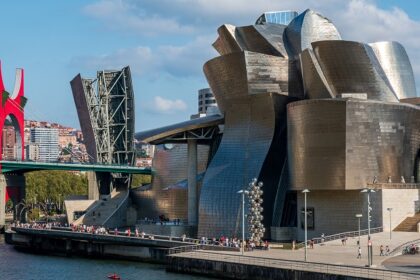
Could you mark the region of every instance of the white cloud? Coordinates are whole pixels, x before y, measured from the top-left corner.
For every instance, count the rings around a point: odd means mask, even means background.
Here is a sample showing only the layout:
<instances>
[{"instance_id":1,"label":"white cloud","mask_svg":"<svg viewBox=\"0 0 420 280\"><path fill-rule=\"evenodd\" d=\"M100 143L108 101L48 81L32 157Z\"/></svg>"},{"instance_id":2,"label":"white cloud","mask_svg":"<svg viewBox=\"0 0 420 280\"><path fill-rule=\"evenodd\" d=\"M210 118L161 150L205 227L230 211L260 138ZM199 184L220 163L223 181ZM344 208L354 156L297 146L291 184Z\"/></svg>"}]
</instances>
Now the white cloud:
<instances>
[{"instance_id":1,"label":"white cloud","mask_svg":"<svg viewBox=\"0 0 420 280\"><path fill-rule=\"evenodd\" d=\"M99 69L119 69L126 65L130 65L133 73L137 75L155 77L163 74L167 74L178 77L182 77L203 76L202 67L204 62L212 57L216 56L216 52L211 48L214 38L213 36L201 36L186 44L178 46L174 45L162 45L153 49L147 46L140 46L132 48L126 48L120 49L112 53L105 55L96 55L75 57L71 60L70 64L76 68L81 68L93 71Z\"/></svg>"},{"instance_id":2,"label":"white cloud","mask_svg":"<svg viewBox=\"0 0 420 280\"><path fill-rule=\"evenodd\" d=\"M192 26L180 24L176 19L167 17L162 17L156 14L147 13L138 5L129 1L117 0L101 0L101 1L88 5L84 8L84 12L88 15L101 20L105 23L108 28L138 34L155 35L170 33L180 34L191 33L194 29Z\"/></svg>"},{"instance_id":3,"label":"white cloud","mask_svg":"<svg viewBox=\"0 0 420 280\"><path fill-rule=\"evenodd\" d=\"M147 106L147 110L150 112L158 113L163 114L173 114L179 112L185 111L187 109L187 105L183 100L179 99L177 99L173 100L164 98L160 96L155 96L151 105L152 106Z\"/></svg>"},{"instance_id":4,"label":"white cloud","mask_svg":"<svg viewBox=\"0 0 420 280\"><path fill-rule=\"evenodd\" d=\"M162 38L159 33L187 35L190 40L182 45L174 45L169 41L149 50L149 56L141 55L135 50L143 47L121 50L107 56L93 58L92 63L123 60L136 64L140 75L143 64L151 68L146 72L154 71L162 71L175 76L191 76L202 75L202 65L216 53L212 52L211 44L217 36L216 28L224 23L230 23L236 25L248 25L253 24L255 20L263 11L291 9L300 12L307 8L314 9L332 20L342 35L343 39L370 42L389 40L398 41L405 47L412 63L418 86L420 90L420 26L420 21L413 20L402 10L398 8L384 9L378 7L379 0L285 0L281 1L275 0L168 0L102 0L86 7L86 13L105 22L120 30L125 29L136 34L140 32L148 34L153 33ZM172 36L167 40L173 40Z\"/></svg>"}]
</instances>

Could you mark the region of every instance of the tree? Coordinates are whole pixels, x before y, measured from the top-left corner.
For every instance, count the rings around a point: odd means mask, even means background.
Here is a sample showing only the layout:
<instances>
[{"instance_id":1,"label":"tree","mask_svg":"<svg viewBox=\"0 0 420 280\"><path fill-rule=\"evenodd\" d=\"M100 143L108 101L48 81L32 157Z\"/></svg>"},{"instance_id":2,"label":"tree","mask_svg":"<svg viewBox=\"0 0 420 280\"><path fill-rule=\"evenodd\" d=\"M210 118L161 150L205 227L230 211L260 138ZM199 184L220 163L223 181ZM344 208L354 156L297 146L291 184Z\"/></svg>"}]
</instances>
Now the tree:
<instances>
[{"instance_id":1,"label":"tree","mask_svg":"<svg viewBox=\"0 0 420 280\"><path fill-rule=\"evenodd\" d=\"M150 184L151 182L152 177L151 175L139 174L133 174L132 177L131 183L131 187L134 188L147 184Z\"/></svg>"},{"instance_id":2,"label":"tree","mask_svg":"<svg viewBox=\"0 0 420 280\"><path fill-rule=\"evenodd\" d=\"M61 205L66 197L70 195L83 195L87 194L88 183L87 182L87 176L83 174L64 171L38 171L25 174L26 180L26 201L33 204L49 202L56 205L58 208L62 209Z\"/></svg>"}]
</instances>

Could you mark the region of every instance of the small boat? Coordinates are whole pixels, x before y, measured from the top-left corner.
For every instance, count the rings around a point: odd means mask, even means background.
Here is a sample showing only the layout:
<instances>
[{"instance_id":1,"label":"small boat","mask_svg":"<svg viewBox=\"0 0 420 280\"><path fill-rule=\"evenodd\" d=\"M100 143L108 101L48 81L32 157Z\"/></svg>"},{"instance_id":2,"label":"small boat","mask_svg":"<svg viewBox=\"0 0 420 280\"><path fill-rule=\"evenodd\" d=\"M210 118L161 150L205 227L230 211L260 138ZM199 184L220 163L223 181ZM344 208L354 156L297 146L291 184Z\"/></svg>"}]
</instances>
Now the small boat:
<instances>
[{"instance_id":1,"label":"small boat","mask_svg":"<svg viewBox=\"0 0 420 280\"><path fill-rule=\"evenodd\" d=\"M115 273L111 274L107 276L108 279L119 280L121 279L121 277Z\"/></svg>"}]
</instances>

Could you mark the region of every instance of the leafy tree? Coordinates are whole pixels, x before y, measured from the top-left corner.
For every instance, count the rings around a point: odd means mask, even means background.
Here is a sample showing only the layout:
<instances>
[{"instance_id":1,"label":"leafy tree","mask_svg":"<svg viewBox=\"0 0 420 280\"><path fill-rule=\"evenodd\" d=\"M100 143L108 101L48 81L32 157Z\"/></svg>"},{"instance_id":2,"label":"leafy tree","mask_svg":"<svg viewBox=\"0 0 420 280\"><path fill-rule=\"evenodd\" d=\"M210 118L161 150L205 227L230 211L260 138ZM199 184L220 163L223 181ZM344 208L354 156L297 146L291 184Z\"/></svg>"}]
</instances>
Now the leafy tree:
<instances>
[{"instance_id":1,"label":"leafy tree","mask_svg":"<svg viewBox=\"0 0 420 280\"><path fill-rule=\"evenodd\" d=\"M151 183L151 179L152 179L151 175L139 174L133 174L132 176L131 187L134 188L138 187L142 185L149 184Z\"/></svg>"},{"instance_id":2,"label":"leafy tree","mask_svg":"<svg viewBox=\"0 0 420 280\"><path fill-rule=\"evenodd\" d=\"M82 195L87 194L87 190L88 186L87 177L85 174L75 173L64 171L38 171L25 174L26 180L26 201L31 204L50 202L58 206L62 204L65 198L70 195Z\"/></svg>"}]
</instances>

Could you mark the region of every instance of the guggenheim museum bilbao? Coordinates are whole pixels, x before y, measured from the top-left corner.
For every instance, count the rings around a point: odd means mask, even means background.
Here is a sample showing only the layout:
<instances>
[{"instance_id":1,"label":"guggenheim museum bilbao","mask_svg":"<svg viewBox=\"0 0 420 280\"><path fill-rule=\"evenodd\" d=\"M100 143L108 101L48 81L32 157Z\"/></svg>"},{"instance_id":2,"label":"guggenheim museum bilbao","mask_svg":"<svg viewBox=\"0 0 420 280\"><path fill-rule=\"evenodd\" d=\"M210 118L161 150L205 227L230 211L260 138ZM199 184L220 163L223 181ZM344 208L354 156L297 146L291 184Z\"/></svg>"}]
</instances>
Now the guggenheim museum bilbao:
<instances>
[{"instance_id":1,"label":"guggenheim museum bilbao","mask_svg":"<svg viewBox=\"0 0 420 280\"><path fill-rule=\"evenodd\" d=\"M263 212L266 237L275 240L303 239L303 190L307 188L308 238L317 236L357 230L358 221L355 215L362 214L361 227L367 229L367 195L360 191L365 188L375 189L375 193L370 194L372 217L371 227L383 227L384 231L395 229L405 220L419 211L420 110L412 68L404 47L397 42L382 42L368 43L343 40L338 30L329 19L312 10L307 10L300 14L290 11L264 13L253 25L238 27L227 24L218 27L218 37L213 45L220 55L204 63L204 72L221 112L136 134L137 140L157 145L153 165L156 172L151 184L133 191L132 199L139 205L138 218L163 216L168 218L185 220L201 236L241 236L241 195L237 192L247 187L253 177L263 182ZM392 225L390 221L388 208L392 208Z\"/></svg>"}]
</instances>

